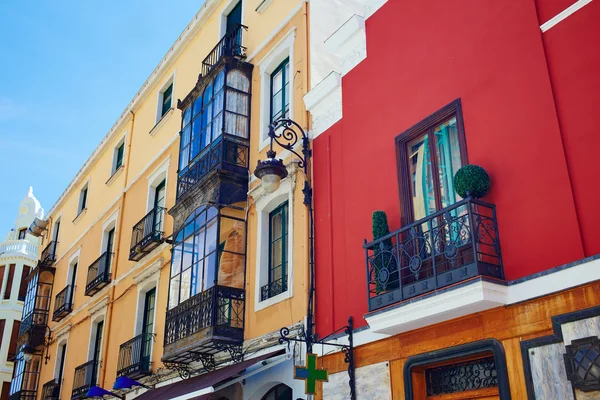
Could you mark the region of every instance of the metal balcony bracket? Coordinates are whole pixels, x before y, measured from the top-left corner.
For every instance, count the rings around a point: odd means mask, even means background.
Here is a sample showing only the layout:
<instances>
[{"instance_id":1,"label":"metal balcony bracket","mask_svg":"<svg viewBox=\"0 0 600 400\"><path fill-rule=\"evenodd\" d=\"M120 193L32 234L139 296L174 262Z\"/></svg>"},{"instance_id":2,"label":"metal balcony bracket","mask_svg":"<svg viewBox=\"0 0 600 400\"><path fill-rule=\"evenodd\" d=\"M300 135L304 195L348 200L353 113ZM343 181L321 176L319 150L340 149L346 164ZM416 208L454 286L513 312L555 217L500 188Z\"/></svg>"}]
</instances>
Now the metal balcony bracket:
<instances>
[{"instance_id":1,"label":"metal balcony bracket","mask_svg":"<svg viewBox=\"0 0 600 400\"><path fill-rule=\"evenodd\" d=\"M182 380L190 378L193 375L194 371L192 367L185 363L175 362L167 362L163 363L165 368L172 371L176 371Z\"/></svg>"},{"instance_id":2,"label":"metal balcony bracket","mask_svg":"<svg viewBox=\"0 0 600 400\"><path fill-rule=\"evenodd\" d=\"M216 367L216 363L214 357L214 355L210 354L195 352L189 352L191 353L193 357L193 361L200 362L201 362L206 371L214 371Z\"/></svg>"},{"instance_id":3,"label":"metal balcony bracket","mask_svg":"<svg viewBox=\"0 0 600 400\"><path fill-rule=\"evenodd\" d=\"M225 351L229 352L232 361L236 363L242 362L244 360L244 356L243 352L242 345L220 344L216 344L216 348L220 351Z\"/></svg>"},{"instance_id":4,"label":"metal balcony bracket","mask_svg":"<svg viewBox=\"0 0 600 400\"><path fill-rule=\"evenodd\" d=\"M302 334L300 338L296 337L289 337L289 329L286 327L280 329L280 337L278 340L280 344L290 344L290 342L298 342L308 344L312 349L312 345L317 344L324 346L331 346L338 347L344 355L344 362L349 365L347 369L349 378L348 382L350 389L350 400L356 400L356 393L355 370L353 336L353 317L348 317L348 326L344 326L325 337L320 340L316 334L310 339ZM340 344L328 342L328 340L332 340L331 337L342 330L348 337L348 344Z\"/></svg>"}]
</instances>

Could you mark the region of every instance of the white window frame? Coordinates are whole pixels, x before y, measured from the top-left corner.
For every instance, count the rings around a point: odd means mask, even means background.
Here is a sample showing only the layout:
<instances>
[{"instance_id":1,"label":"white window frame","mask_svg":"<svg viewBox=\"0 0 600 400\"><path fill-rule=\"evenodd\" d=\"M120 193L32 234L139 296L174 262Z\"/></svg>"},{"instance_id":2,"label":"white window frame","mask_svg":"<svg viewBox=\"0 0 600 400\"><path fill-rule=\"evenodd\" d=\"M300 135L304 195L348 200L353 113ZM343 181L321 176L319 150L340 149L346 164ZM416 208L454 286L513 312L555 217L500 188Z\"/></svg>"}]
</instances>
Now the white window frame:
<instances>
[{"instance_id":1,"label":"white window frame","mask_svg":"<svg viewBox=\"0 0 600 400\"><path fill-rule=\"evenodd\" d=\"M78 264L78 270L81 270L80 260L81 246L69 257L68 264L68 268L67 272L66 277L65 287L71 284L74 266L76 264ZM72 289L72 303L71 305L74 309L75 293L77 286L77 276L75 276L75 285Z\"/></svg>"},{"instance_id":2,"label":"white window frame","mask_svg":"<svg viewBox=\"0 0 600 400\"><path fill-rule=\"evenodd\" d=\"M76 218L80 216L86 209L87 211L87 206L89 202L89 184L90 180L88 179L80 188L79 193L78 206ZM83 207L83 190L87 190L86 200L85 207Z\"/></svg>"},{"instance_id":3,"label":"white window frame","mask_svg":"<svg viewBox=\"0 0 600 400\"><path fill-rule=\"evenodd\" d=\"M288 178L282 180L279 188L273 193L269 194L265 194L255 199L255 203L257 214L257 236L256 257L255 280L255 299L254 310L258 311L292 297L293 293L294 271L294 179L288 175ZM286 291L280 294L265 300L261 302L261 288L268 283L269 263L269 214L286 201L288 202L288 242L287 277L288 287Z\"/></svg>"},{"instance_id":4,"label":"white window frame","mask_svg":"<svg viewBox=\"0 0 600 400\"><path fill-rule=\"evenodd\" d=\"M63 382L58 382L58 378L60 374L59 367L60 369L60 360L61 358L59 352L61 346L64 345L65 361L67 360L66 355L67 357L68 345L68 332L66 335L60 338L57 342L56 350L56 354L53 371L53 378L60 386ZM65 376L65 369L63 369L63 380Z\"/></svg>"},{"instance_id":5,"label":"white window frame","mask_svg":"<svg viewBox=\"0 0 600 400\"><path fill-rule=\"evenodd\" d=\"M113 149L113 157L111 171L111 178L114 176L117 171L117 170L121 170L125 165L126 142L126 137L127 133L125 133L116 144ZM123 158L121 166L117 167L117 162L118 148L122 145L123 147Z\"/></svg>"},{"instance_id":6,"label":"white window frame","mask_svg":"<svg viewBox=\"0 0 600 400\"><path fill-rule=\"evenodd\" d=\"M157 100L156 113L155 124L157 124L164 118L174 109L175 103L175 81L176 71L173 72L162 84L159 89L157 93ZM171 96L171 105L169 110L163 116L162 112L162 108L164 93L171 84L173 85Z\"/></svg>"},{"instance_id":7,"label":"white window frame","mask_svg":"<svg viewBox=\"0 0 600 400\"><path fill-rule=\"evenodd\" d=\"M158 186L164 179L165 183L165 193L168 193L167 189L168 185L168 172L170 164L170 157L165 160L148 176L147 181L148 182L147 197L146 213L150 212L154 206L155 194L155 190Z\"/></svg>"},{"instance_id":8,"label":"white window frame","mask_svg":"<svg viewBox=\"0 0 600 400\"><path fill-rule=\"evenodd\" d=\"M104 310L93 317L90 326L90 339L88 347L87 361L92 361L94 353L94 345L96 340L97 334L97 327L100 322L106 322L105 316L106 308ZM103 345L106 338L106 323L104 323L103 329L102 340L100 344L100 356L103 352ZM96 361L103 361L101 359Z\"/></svg>"},{"instance_id":9,"label":"white window frame","mask_svg":"<svg viewBox=\"0 0 600 400\"><path fill-rule=\"evenodd\" d=\"M100 250L100 255L104 254L106 250L108 235L109 231L114 228L115 232L113 240L113 246L118 246L118 224L119 208L115 212L106 219L102 226L102 238ZM117 262L114 259L113 262ZM114 247L113 250L114 253Z\"/></svg>"},{"instance_id":10,"label":"white window frame","mask_svg":"<svg viewBox=\"0 0 600 400\"><path fill-rule=\"evenodd\" d=\"M241 16L241 24L244 25L244 13L244 0L230 0L227 4L223 9L220 15L220 33L219 40L224 37L226 33L227 25L227 17L233 9L238 3L242 3ZM242 38L243 41L243 35Z\"/></svg>"},{"instance_id":11,"label":"white window frame","mask_svg":"<svg viewBox=\"0 0 600 400\"><path fill-rule=\"evenodd\" d=\"M58 241L58 237L56 234L56 225L58 222L61 226L62 225L62 221L61 216L62 218L62 213L55 218L54 219L54 220L51 227L51 232L50 241ZM60 227L59 229L59 236L60 234Z\"/></svg>"},{"instance_id":12,"label":"white window frame","mask_svg":"<svg viewBox=\"0 0 600 400\"><path fill-rule=\"evenodd\" d=\"M295 74L294 61L294 46L296 35L296 28L292 28L257 65L260 72L260 111L259 118L260 122L259 127L259 151L261 151L269 145L270 141L268 136L271 114L271 75L285 59L289 59L290 89L290 95L289 114L288 118L294 119L294 78Z\"/></svg>"}]
</instances>

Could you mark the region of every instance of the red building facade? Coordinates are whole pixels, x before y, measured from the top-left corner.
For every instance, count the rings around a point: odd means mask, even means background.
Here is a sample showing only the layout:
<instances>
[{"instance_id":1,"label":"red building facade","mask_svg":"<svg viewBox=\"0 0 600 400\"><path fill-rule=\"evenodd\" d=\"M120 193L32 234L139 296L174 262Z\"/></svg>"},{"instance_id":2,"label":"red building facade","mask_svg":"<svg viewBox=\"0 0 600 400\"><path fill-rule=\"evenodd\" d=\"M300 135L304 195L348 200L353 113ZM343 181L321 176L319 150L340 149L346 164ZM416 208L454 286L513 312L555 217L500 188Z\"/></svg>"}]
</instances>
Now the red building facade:
<instances>
[{"instance_id":1,"label":"red building facade","mask_svg":"<svg viewBox=\"0 0 600 400\"><path fill-rule=\"evenodd\" d=\"M600 2L567 0L489 1L467 0L461 2L388 0L369 7L361 17L353 16L325 41L343 44L332 51L340 59L341 73L328 94L322 95L331 75L313 87L314 98L305 99L315 121L314 174L316 249L316 331L324 335L342 326L351 315L364 336L358 351L358 366L369 367L378 361L390 363L390 398L411 394L421 399L413 370L413 382L407 382L414 356L489 340L497 340L506 353L510 392L513 398L543 398L545 387L536 387L536 365L549 361L529 359L520 352L537 346L534 340L557 334L551 331L553 319L588 310L587 318L596 318L592 309L600 298L588 296L596 286L600 241L600 184L600 163L596 154L600 144L595 119L600 102L600 30L596 22L600 17ZM451 207L462 198L454 195L452 176L461 165L480 164L492 179L489 192L480 200L495 205L497 252L485 246L480 236L462 243L476 249L462 263L488 262L491 251L503 275L477 273L464 279L448 278L449 285L413 289L412 295L401 290L411 283L403 277L411 273L410 256L420 255L420 262L434 262L446 272L461 266L432 254L433 243L411 253L403 266L400 258L410 239L410 228L388 239L393 242L400 284L386 288L367 286L369 263L363 244L372 241L372 213L377 210L385 211L392 233L415 222L415 231L435 230L445 214L459 218L461 211ZM323 103L341 101L341 110L323 125ZM455 340L450 337L459 323L477 330L478 334ZM508 321L513 333L495 334L486 321ZM451 292L470 290L479 301L459 302ZM396 292L377 307L369 298ZM500 382L498 391L489 398L510 398ZM324 358L334 372L339 366L339 358ZM565 389L577 386L573 380L565 380ZM312 55L313 69L319 68L317 55ZM366 54L357 55L363 39ZM353 57L344 52L344 46L353 48ZM402 350L402 344L411 342L411 350ZM563 365L554 368L563 375Z\"/></svg>"}]
</instances>

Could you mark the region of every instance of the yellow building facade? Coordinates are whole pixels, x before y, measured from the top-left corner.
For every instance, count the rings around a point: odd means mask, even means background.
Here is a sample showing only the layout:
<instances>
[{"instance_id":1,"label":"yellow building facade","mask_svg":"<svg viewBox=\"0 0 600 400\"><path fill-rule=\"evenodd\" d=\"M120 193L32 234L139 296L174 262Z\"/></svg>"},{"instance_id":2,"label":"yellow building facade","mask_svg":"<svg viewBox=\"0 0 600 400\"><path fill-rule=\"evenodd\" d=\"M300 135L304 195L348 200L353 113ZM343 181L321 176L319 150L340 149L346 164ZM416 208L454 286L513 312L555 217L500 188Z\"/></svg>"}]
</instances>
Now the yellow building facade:
<instances>
[{"instance_id":1,"label":"yellow building facade","mask_svg":"<svg viewBox=\"0 0 600 400\"><path fill-rule=\"evenodd\" d=\"M306 317L308 294L308 217L302 194L305 177L291 151L280 153L289 173L275 193L266 193L251 172L258 159L264 159L269 146L268 129L272 121L287 116L307 129L309 123L302 97L309 91L308 53L308 3L302 0L207 0L43 220L36 219L29 230L41 239L39 262L29 278L9 399L83 399L94 385L111 391L118 377L128 377L152 389L137 386L114 390L126 398L194 398L204 393L227 399L296 398L303 394L304 383L293 380L293 357L286 356L286 348L278 343L280 327L289 327L293 334L301 331ZM214 376L228 368L228 376L220 380ZM241 369L252 373L239 380ZM186 397L184 386L197 396Z\"/></svg>"}]
</instances>

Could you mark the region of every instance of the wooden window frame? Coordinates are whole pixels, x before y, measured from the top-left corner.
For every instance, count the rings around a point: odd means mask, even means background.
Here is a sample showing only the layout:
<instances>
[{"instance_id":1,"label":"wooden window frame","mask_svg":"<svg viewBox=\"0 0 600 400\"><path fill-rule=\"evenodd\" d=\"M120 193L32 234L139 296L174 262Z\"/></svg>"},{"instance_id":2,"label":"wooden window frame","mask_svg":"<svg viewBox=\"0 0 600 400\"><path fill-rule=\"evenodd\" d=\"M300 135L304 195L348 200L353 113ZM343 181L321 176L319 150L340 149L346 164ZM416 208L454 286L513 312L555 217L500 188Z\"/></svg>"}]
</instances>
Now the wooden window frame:
<instances>
[{"instance_id":1,"label":"wooden window frame","mask_svg":"<svg viewBox=\"0 0 600 400\"><path fill-rule=\"evenodd\" d=\"M454 116L456 117L457 131L462 165L467 165L468 161L467 148L465 135L461 101L460 98L453 101L395 137L395 141L399 194L401 209L401 224L404 226L414 222L414 214L410 186L412 182L410 175L409 160L407 156L408 143L421 136L428 133L431 134L434 128L446 120ZM437 160L435 156L435 151L431 153L432 170L438 171ZM436 175L433 182L436 193L441 193L439 178L438 180ZM436 196L436 207L441 209L441 202L438 196ZM431 146L434 141L430 141Z\"/></svg>"},{"instance_id":2,"label":"wooden window frame","mask_svg":"<svg viewBox=\"0 0 600 400\"><path fill-rule=\"evenodd\" d=\"M275 108L274 101L273 82L274 76L281 72L282 74L282 87L281 91L282 97L282 102L279 109L277 111L281 111L281 116L278 118L286 118L289 113L289 107L287 113L285 109L286 87L286 81L289 77L287 75L285 67L289 65L290 58L286 57L275 69L270 75L270 115L269 119L270 123L274 123Z\"/></svg>"}]
</instances>

